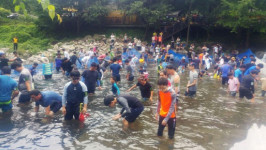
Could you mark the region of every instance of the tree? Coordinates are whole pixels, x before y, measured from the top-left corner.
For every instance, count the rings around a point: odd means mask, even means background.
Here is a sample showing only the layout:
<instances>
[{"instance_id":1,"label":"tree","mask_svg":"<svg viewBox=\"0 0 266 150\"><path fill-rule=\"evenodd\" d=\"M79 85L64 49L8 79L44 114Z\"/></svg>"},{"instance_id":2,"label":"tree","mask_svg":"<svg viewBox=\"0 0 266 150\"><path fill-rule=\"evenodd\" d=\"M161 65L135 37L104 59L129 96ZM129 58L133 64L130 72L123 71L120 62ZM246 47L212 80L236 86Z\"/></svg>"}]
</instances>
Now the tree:
<instances>
[{"instance_id":1,"label":"tree","mask_svg":"<svg viewBox=\"0 0 266 150\"><path fill-rule=\"evenodd\" d=\"M232 32L239 33L243 31L243 30L246 31L246 47L250 46L249 45L249 40L250 32L258 32L265 33L266 31L265 21L266 19L266 0L221 0L220 14L217 22L221 25L225 27L229 27L230 28Z\"/></svg>"}]
</instances>

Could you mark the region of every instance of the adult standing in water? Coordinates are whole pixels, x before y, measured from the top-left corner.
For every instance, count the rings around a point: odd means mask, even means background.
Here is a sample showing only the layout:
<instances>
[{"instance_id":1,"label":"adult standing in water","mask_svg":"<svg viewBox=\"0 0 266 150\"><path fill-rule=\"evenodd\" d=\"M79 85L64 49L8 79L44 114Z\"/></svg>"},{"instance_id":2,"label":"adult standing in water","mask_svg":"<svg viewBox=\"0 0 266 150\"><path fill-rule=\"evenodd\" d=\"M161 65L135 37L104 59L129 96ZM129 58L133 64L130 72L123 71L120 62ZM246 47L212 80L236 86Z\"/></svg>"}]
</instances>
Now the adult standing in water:
<instances>
[{"instance_id":1,"label":"adult standing in water","mask_svg":"<svg viewBox=\"0 0 266 150\"><path fill-rule=\"evenodd\" d=\"M18 84L18 88L21 94L20 93L19 99L19 103L25 103L30 102L30 98L31 100L29 93L33 88L33 85L32 76L29 70L23 67L21 63L15 62L11 65L11 68L15 70L20 73Z\"/></svg>"},{"instance_id":2,"label":"adult standing in water","mask_svg":"<svg viewBox=\"0 0 266 150\"><path fill-rule=\"evenodd\" d=\"M187 85L187 89L185 93L185 97L186 96L192 97L196 95L197 87L198 73L195 69L195 64L193 63L192 62L189 66L190 71L189 76L189 81Z\"/></svg>"},{"instance_id":3,"label":"adult standing in water","mask_svg":"<svg viewBox=\"0 0 266 150\"><path fill-rule=\"evenodd\" d=\"M180 91L180 78L178 74L175 70L174 66L172 65L167 65L166 68L167 74L169 78L171 83L171 87L174 91L176 95L176 102L177 100L176 105L178 102L178 98Z\"/></svg>"},{"instance_id":4,"label":"adult standing in water","mask_svg":"<svg viewBox=\"0 0 266 150\"><path fill-rule=\"evenodd\" d=\"M43 57L42 59L44 63L42 64L43 72L44 79L46 79L47 80L52 78L52 64L49 63L49 59L47 57Z\"/></svg>"},{"instance_id":5,"label":"adult standing in water","mask_svg":"<svg viewBox=\"0 0 266 150\"><path fill-rule=\"evenodd\" d=\"M254 97L255 89L254 85L255 83L255 78L258 74L258 71L256 70L252 70L250 74L243 77L242 81L240 85L239 91L239 95L240 99L244 98L245 96L247 99L251 99L251 102L254 102L255 101Z\"/></svg>"},{"instance_id":6,"label":"adult standing in water","mask_svg":"<svg viewBox=\"0 0 266 150\"><path fill-rule=\"evenodd\" d=\"M89 95L93 95L95 92L97 80L99 79L99 77L97 69L97 65L94 61L91 65L89 70L85 70L82 74L83 79L84 77L85 82L84 82L87 87L88 93Z\"/></svg>"},{"instance_id":7,"label":"adult standing in water","mask_svg":"<svg viewBox=\"0 0 266 150\"><path fill-rule=\"evenodd\" d=\"M119 74L122 67L118 64L118 62L116 58L113 58L113 64L110 65L110 68L112 72L112 76L114 76L115 77L117 82L120 82L121 81L120 76L120 74Z\"/></svg>"},{"instance_id":8,"label":"adult standing in water","mask_svg":"<svg viewBox=\"0 0 266 150\"><path fill-rule=\"evenodd\" d=\"M74 115L76 121L77 120L79 119L80 111L80 104L83 103L82 113L86 113L87 109L88 98L87 93L87 89L86 85L82 82L80 80L80 72L76 70L75 70L70 73L70 76L72 80L72 81L67 83L64 88L64 90L62 100L62 111L65 117L65 120L72 120Z\"/></svg>"},{"instance_id":9,"label":"adult standing in water","mask_svg":"<svg viewBox=\"0 0 266 150\"><path fill-rule=\"evenodd\" d=\"M3 113L6 113L11 110L13 106L12 105L12 101L18 94L17 85L18 85L16 81L10 77L11 71L11 69L7 66L6 66L2 68L2 74L4 75L0 75L0 108L2 109Z\"/></svg>"},{"instance_id":10,"label":"adult standing in water","mask_svg":"<svg viewBox=\"0 0 266 150\"><path fill-rule=\"evenodd\" d=\"M61 68L63 75L69 76L70 73L73 69L72 65L69 59L65 58L63 59L62 60Z\"/></svg>"}]
</instances>

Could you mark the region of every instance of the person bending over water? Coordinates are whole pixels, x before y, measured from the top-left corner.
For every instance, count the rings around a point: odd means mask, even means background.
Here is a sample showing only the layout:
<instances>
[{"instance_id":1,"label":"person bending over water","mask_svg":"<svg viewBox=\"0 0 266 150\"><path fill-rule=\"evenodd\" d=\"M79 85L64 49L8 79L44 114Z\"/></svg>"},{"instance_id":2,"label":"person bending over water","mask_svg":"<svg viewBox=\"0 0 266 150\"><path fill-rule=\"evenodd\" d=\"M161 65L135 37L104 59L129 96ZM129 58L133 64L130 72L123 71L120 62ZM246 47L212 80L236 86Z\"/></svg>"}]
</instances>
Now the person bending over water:
<instances>
[{"instance_id":1,"label":"person bending over water","mask_svg":"<svg viewBox=\"0 0 266 150\"><path fill-rule=\"evenodd\" d=\"M139 115L141 114L144 109L144 107L142 103L135 97L128 95L121 95L117 97L112 95L110 95L104 98L104 104L107 106L111 107L115 107L116 103L118 103L121 107L122 105L122 109L119 114L115 115L112 120L116 120L122 117L124 118L123 121L124 129L127 129L129 124L130 123L134 122ZM123 112L126 111L125 113Z\"/></svg>"},{"instance_id":2,"label":"person bending over water","mask_svg":"<svg viewBox=\"0 0 266 150\"><path fill-rule=\"evenodd\" d=\"M61 109L62 105L62 96L54 92L50 91L45 91L41 92L38 90L32 90L30 93L31 98L35 101L35 112L38 112L39 110L39 105L45 107L45 115L52 117L53 115Z\"/></svg>"},{"instance_id":3,"label":"person bending over water","mask_svg":"<svg viewBox=\"0 0 266 150\"><path fill-rule=\"evenodd\" d=\"M77 121L79 119L80 109L80 103L83 103L84 105L83 110L82 108L82 113L86 113L87 109L88 98L87 89L86 85L82 82L78 80L80 80L80 72L75 70L70 73L70 76L72 80L73 81L69 82L65 85L62 100L62 111L65 116L65 120L72 120L74 116Z\"/></svg>"}]
</instances>

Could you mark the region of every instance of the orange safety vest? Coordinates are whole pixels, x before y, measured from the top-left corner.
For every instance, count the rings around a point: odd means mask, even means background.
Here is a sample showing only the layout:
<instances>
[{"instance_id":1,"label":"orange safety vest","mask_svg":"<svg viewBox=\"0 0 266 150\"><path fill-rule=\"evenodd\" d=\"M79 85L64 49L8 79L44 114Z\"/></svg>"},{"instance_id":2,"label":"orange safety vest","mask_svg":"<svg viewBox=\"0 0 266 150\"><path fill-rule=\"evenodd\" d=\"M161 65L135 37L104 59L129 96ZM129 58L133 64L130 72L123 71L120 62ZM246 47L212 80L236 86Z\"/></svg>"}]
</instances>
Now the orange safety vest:
<instances>
[{"instance_id":1,"label":"orange safety vest","mask_svg":"<svg viewBox=\"0 0 266 150\"><path fill-rule=\"evenodd\" d=\"M162 42L162 36L159 36L158 39L159 42Z\"/></svg>"},{"instance_id":2,"label":"orange safety vest","mask_svg":"<svg viewBox=\"0 0 266 150\"><path fill-rule=\"evenodd\" d=\"M160 116L165 117L166 117L170 108L172 100L171 93L172 92L165 92L167 93L160 91L159 92L161 106L160 111ZM175 118L176 114L175 116L175 111L171 114L170 118Z\"/></svg>"},{"instance_id":3,"label":"orange safety vest","mask_svg":"<svg viewBox=\"0 0 266 150\"><path fill-rule=\"evenodd\" d=\"M202 60L203 58L203 53L199 54L199 59Z\"/></svg>"}]
</instances>

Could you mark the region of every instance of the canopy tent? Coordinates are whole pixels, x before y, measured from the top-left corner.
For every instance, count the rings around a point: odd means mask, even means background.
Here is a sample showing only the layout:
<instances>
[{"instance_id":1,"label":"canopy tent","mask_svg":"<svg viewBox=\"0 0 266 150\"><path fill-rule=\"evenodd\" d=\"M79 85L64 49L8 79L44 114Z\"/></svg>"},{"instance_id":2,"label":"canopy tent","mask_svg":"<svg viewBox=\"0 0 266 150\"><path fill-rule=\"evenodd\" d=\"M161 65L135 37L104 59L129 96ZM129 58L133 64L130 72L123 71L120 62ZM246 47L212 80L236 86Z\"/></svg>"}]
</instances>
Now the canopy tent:
<instances>
[{"instance_id":1,"label":"canopy tent","mask_svg":"<svg viewBox=\"0 0 266 150\"><path fill-rule=\"evenodd\" d=\"M247 57L244 62L244 64L250 63L251 59L250 61L250 55L254 55L255 58L255 54L249 49L245 52L241 53L236 56L240 59L241 59L245 56L247 56Z\"/></svg>"}]
</instances>

